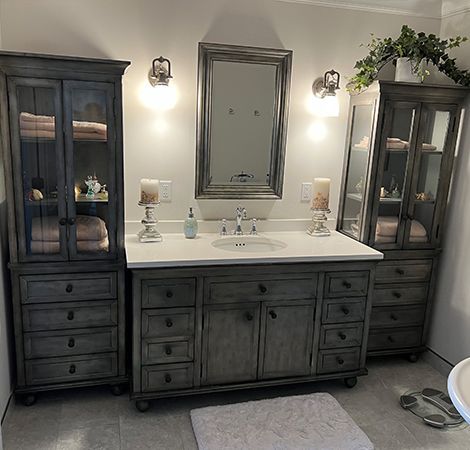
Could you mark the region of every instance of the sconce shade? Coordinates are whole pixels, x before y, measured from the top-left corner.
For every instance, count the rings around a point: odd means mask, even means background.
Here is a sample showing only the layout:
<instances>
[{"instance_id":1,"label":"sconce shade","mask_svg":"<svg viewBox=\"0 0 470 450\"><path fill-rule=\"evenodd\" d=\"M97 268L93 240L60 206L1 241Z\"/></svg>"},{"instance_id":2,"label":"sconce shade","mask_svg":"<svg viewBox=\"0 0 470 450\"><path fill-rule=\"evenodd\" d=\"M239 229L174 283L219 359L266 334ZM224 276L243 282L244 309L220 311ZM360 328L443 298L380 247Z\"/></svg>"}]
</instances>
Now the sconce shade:
<instances>
[{"instance_id":1,"label":"sconce shade","mask_svg":"<svg viewBox=\"0 0 470 450\"><path fill-rule=\"evenodd\" d=\"M340 80L340 74L336 71L332 69L332 70L326 72L323 77L320 77L315 80L312 86L313 93L316 99L322 99L316 102L316 107L315 107L317 115L324 117L335 117L339 116L339 103L335 92L341 87L339 86Z\"/></svg>"},{"instance_id":2,"label":"sconce shade","mask_svg":"<svg viewBox=\"0 0 470 450\"><path fill-rule=\"evenodd\" d=\"M172 77L171 72L171 63L169 59L160 56L152 61L152 68L151 72L149 76L149 80L152 86L169 86L169 81Z\"/></svg>"}]
</instances>

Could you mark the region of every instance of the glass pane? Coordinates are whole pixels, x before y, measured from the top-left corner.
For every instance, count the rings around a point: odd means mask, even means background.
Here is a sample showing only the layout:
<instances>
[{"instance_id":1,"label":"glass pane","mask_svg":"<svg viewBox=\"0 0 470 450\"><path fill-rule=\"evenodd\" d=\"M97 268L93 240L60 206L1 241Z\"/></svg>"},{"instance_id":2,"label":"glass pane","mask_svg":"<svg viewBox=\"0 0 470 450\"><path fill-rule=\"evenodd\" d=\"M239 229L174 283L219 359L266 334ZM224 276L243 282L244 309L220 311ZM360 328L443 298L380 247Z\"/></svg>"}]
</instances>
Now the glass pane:
<instances>
[{"instance_id":1,"label":"glass pane","mask_svg":"<svg viewBox=\"0 0 470 450\"><path fill-rule=\"evenodd\" d=\"M89 89L73 89L72 94L73 142L73 152L75 212L75 219L76 245L77 253L105 253L109 251L109 208L108 204L109 190L110 157L107 142L108 133L107 124L107 94L105 90Z\"/></svg>"},{"instance_id":2,"label":"glass pane","mask_svg":"<svg viewBox=\"0 0 470 450\"><path fill-rule=\"evenodd\" d=\"M442 158L450 122L451 115L449 111L442 111L430 110L426 116L425 130L423 137L423 142L420 147L418 178L416 189L411 200L413 202L412 217L409 239L409 243L429 243L431 239L435 207L439 184Z\"/></svg>"},{"instance_id":3,"label":"glass pane","mask_svg":"<svg viewBox=\"0 0 470 450\"><path fill-rule=\"evenodd\" d=\"M57 254L61 252L59 221L58 182L59 165L56 144L56 119L55 102L56 92L54 88L24 86L17 86L19 121L23 191L24 200L25 250L26 255L50 254Z\"/></svg>"},{"instance_id":4,"label":"glass pane","mask_svg":"<svg viewBox=\"0 0 470 450\"><path fill-rule=\"evenodd\" d=\"M403 204L402 200L409 163L410 142L412 138L416 112L415 108L407 106L395 105L392 110L391 122L385 142L385 156L384 161L383 174L380 185L378 218L377 219L375 241L376 244L394 244L398 243L400 226L403 212Z\"/></svg>"},{"instance_id":5,"label":"glass pane","mask_svg":"<svg viewBox=\"0 0 470 450\"><path fill-rule=\"evenodd\" d=\"M346 188L343 213L342 230L355 237L358 238L362 219L361 215L363 206L364 196L364 192L370 145L370 138L372 125L373 105L357 105L353 107L352 116L352 121L348 168L346 176Z\"/></svg>"}]
</instances>

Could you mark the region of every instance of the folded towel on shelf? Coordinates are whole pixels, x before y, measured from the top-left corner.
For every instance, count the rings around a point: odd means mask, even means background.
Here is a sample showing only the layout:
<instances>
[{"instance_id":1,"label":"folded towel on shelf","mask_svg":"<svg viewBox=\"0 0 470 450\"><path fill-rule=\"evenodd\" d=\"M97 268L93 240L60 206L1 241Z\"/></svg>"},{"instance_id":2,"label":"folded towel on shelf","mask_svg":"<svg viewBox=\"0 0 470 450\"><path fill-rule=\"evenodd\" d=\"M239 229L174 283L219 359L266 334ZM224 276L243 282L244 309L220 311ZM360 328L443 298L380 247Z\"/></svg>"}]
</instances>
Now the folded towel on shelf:
<instances>
[{"instance_id":1,"label":"folded towel on shelf","mask_svg":"<svg viewBox=\"0 0 470 450\"><path fill-rule=\"evenodd\" d=\"M21 112L20 115L20 121L28 122L41 123L50 123L54 124L55 122L55 118L54 116L42 115L38 115L27 112Z\"/></svg>"},{"instance_id":2,"label":"folded towel on shelf","mask_svg":"<svg viewBox=\"0 0 470 450\"><path fill-rule=\"evenodd\" d=\"M107 129L107 125L102 123L97 122L77 121L73 120L73 128L74 132L95 133L102 134L106 134Z\"/></svg>"},{"instance_id":3,"label":"folded towel on shelf","mask_svg":"<svg viewBox=\"0 0 470 450\"><path fill-rule=\"evenodd\" d=\"M21 137L28 138L40 138L55 139L55 132L53 129L52 131L37 129L25 129L21 128L20 131Z\"/></svg>"},{"instance_id":4,"label":"folded towel on shelf","mask_svg":"<svg viewBox=\"0 0 470 450\"><path fill-rule=\"evenodd\" d=\"M42 122L26 121L20 120L20 129L23 130L37 130L50 131L54 132L55 130L55 123L53 122Z\"/></svg>"},{"instance_id":5,"label":"folded towel on shelf","mask_svg":"<svg viewBox=\"0 0 470 450\"><path fill-rule=\"evenodd\" d=\"M387 243L396 242L396 238L398 229L398 217L394 216L379 216L377 220L376 231L376 236L375 243ZM424 226L417 220L412 220L410 234L410 242L427 242L428 240L427 232Z\"/></svg>"},{"instance_id":6,"label":"folded towel on shelf","mask_svg":"<svg viewBox=\"0 0 470 450\"><path fill-rule=\"evenodd\" d=\"M437 146L433 145L434 144L423 143L422 146L422 150L433 151L437 150Z\"/></svg>"},{"instance_id":7,"label":"folded towel on shelf","mask_svg":"<svg viewBox=\"0 0 470 450\"><path fill-rule=\"evenodd\" d=\"M76 132L74 129L73 134L73 138L76 140L101 140L106 141L107 139L106 133L102 134L98 133L96 133Z\"/></svg>"},{"instance_id":8,"label":"folded towel on shelf","mask_svg":"<svg viewBox=\"0 0 470 450\"><path fill-rule=\"evenodd\" d=\"M398 138L389 138L391 137L387 138L386 147L388 149L398 149L396 150L403 149L409 149L409 142Z\"/></svg>"},{"instance_id":9,"label":"folded towel on shelf","mask_svg":"<svg viewBox=\"0 0 470 450\"><path fill-rule=\"evenodd\" d=\"M60 243L56 241L42 241L33 240L31 243L31 252L34 254L54 254L60 252ZM77 252L105 252L109 251L109 242L107 237L100 241L77 241Z\"/></svg>"},{"instance_id":10,"label":"folded towel on shelf","mask_svg":"<svg viewBox=\"0 0 470 450\"><path fill-rule=\"evenodd\" d=\"M396 236L386 236L376 235L375 239L375 243L377 244L394 243L396 242Z\"/></svg>"},{"instance_id":11,"label":"folded towel on shelf","mask_svg":"<svg viewBox=\"0 0 470 450\"><path fill-rule=\"evenodd\" d=\"M77 241L101 241L106 238L108 235L105 222L99 217L93 216L78 215L76 218L76 229ZM35 217L32 221L32 240L34 241L59 242L59 217L51 216L46 217Z\"/></svg>"}]
</instances>

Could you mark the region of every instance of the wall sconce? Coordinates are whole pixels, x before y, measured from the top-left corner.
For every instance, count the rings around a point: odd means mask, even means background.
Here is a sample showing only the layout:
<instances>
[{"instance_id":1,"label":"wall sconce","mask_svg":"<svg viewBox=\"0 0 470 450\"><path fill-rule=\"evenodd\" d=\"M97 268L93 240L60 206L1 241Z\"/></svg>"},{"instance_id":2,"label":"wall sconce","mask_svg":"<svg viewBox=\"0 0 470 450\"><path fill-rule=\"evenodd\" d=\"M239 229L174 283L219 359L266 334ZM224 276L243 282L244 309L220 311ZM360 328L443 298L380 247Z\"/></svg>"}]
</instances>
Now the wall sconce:
<instances>
[{"instance_id":1,"label":"wall sconce","mask_svg":"<svg viewBox=\"0 0 470 450\"><path fill-rule=\"evenodd\" d=\"M336 92L340 88L339 84L340 80L340 74L334 70L330 70L325 73L323 78L321 77L316 79L312 85L312 89L315 100L320 100L315 102L315 112L322 117L339 117L339 104Z\"/></svg>"},{"instance_id":2,"label":"wall sconce","mask_svg":"<svg viewBox=\"0 0 470 450\"><path fill-rule=\"evenodd\" d=\"M171 78L173 78L171 74L171 63L169 59L160 56L152 61L152 69L149 75L149 81L152 86L168 86ZM166 62L166 68L165 64Z\"/></svg>"},{"instance_id":3,"label":"wall sconce","mask_svg":"<svg viewBox=\"0 0 470 450\"><path fill-rule=\"evenodd\" d=\"M176 93L172 85L170 86L170 81L173 77L171 73L171 63L169 59L160 56L152 61L152 66L147 77L152 88L148 88L153 92L147 92L143 95L146 97L145 103L149 104L150 106L160 110L167 110L173 108L176 102Z\"/></svg>"}]
</instances>

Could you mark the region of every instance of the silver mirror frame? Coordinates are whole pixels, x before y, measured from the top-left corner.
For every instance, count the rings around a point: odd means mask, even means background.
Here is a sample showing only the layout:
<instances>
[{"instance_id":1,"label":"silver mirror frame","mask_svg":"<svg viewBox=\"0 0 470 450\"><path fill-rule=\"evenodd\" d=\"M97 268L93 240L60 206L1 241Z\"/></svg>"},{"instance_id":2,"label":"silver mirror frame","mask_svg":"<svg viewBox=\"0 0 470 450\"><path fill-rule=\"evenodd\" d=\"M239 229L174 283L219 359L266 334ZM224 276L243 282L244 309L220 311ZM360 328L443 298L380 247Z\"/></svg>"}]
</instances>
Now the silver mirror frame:
<instances>
[{"instance_id":1,"label":"silver mirror frame","mask_svg":"<svg viewBox=\"0 0 470 450\"><path fill-rule=\"evenodd\" d=\"M197 117L196 172L195 198L200 199L281 199L283 190L284 167L289 105L292 61L292 51L288 50L206 43L199 43L198 64L198 94ZM214 61L236 62L274 65L276 69L276 87L275 104L273 118L270 179L270 184L263 186L237 184L236 186L210 184L211 128L211 114L213 65Z\"/></svg>"}]
</instances>

